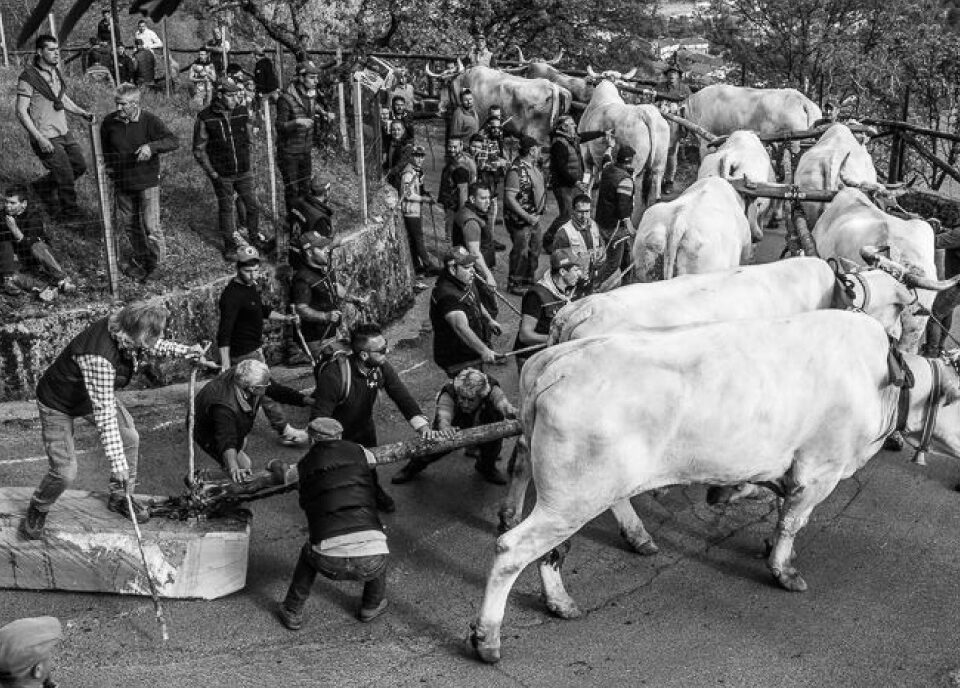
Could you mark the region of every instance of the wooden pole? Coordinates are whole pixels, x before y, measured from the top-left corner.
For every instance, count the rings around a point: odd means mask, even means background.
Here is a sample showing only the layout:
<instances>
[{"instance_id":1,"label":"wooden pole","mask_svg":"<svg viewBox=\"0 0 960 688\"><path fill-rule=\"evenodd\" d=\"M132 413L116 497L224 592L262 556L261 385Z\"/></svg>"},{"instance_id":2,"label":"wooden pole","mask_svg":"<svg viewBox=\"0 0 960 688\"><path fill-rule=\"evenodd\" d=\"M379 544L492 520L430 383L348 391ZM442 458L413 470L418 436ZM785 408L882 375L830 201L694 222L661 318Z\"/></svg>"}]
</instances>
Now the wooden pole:
<instances>
[{"instance_id":1,"label":"wooden pole","mask_svg":"<svg viewBox=\"0 0 960 688\"><path fill-rule=\"evenodd\" d=\"M362 85L359 78L359 74L354 74L354 110L356 157L356 169L359 179L359 197L362 223L366 224L368 217L366 178L364 154L363 120L362 99Z\"/></svg>"},{"instance_id":2,"label":"wooden pole","mask_svg":"<svg viewBox=\"0 0 960 688\"><path fill-rule=\"evenodd\" d=\"M682 117L669 113L661 113L663 117L678 124L686 128L707 141L709 143L715 142L718 138L716 135L702 127Z\"/></svg>"},{"instance_id":3,"label":"wooden pole","mask_svg":"<svg viewBox=\"0 0 960 688\"><path fill-rule=\"evenodd\" d=\"M114 68L115 83L118 87L121 83L119 68L119 62L117 50L116 30L112 15L111 16L109 24L110 29L111 43L112 56Z\"/></svg>"},{"instance_id":4,"label":"wooden pole","mask_svg":"<svg viewBox=\"0 0 960 688\"><path fill-rule=\"evenodd\" d=\"M277 243L277 256L279 261L286 261L288 237L286 229L279 220L278 198L273 140L273 128L271 118L270 102L268 98L262 98L264 128L266 135L269 186L271 203L271 209Z\"/></svg>"},{"instance_id":5,"label":"wooden pole","mask_svg":"<svg viewBox=\"0 0 960 688\"><path fill-rule=\"evenodd\" d=\"M349 152L349 146L348 127L346 117L344 83L341 77L337 84L338 109L339 123L342 146L345 152ZM338 68L342 66L342 49L338 47L336 53L336 64Z\"/></svg>"},{"instance_id":6,"label":"wooden pole","mask_svg":"<svg viewBox=\"0 0 960 688\"><path fill-rule=\"evenodd\" d=\"M282 89L283 81L283 55L282 46L279 41L275 41L275 49L276 71L279 83Z\"/></svg>"},{"instance_id":7,"label":"wooden pole","mask_svg":"<svg viewBox=\"0 0 960 688\"><path fill-rule=\"evenodd\" d=\"M50 29L50 33L54 38L59 40L57 36L57 32L56 27L54 13L50 12L48 15L48 20Z\"/></svg>"},{"instance_id":8,"label":"wooden pole","mask_svg":"<svg viewBox=\"0 0 960 688\"><path fill-rule=\"evenodd\" d=\"M904 171L906 154L905 140L901 134L897 160L897 171L896 169L897 178L889 181L894 182L902 181L904 175ZM904 93L901 114L901 121L906 122L909 116L910 88L907 84Z\"/></svg>"},{"instance_id":9,"label":"wooden pole","mask_svg":"<svg viewBox=\"0 0 960 688\"><path fill-rule=\"evenodd\" d=\"M165 69L165 92L168 99L172 94L172 76L170 66L170 58L168 45L169 45L167 29L167 20L165 16L161 22L162 39L163 43L162 53Z\"/></svg>"},{"instance_id":10,"label":"wooden pole","mask_svg":"<svg viewBox=\"0 0 960 688\"><path fill-rule=\"evenodd\" d=\"M99 205L103 224L103 236L106 255L108 280L111 297L114 302L119 301L119 270L117 260L117 244L115 239L111 205L109 201L104 160L101 142L95 123L91 122L89 126L89 131L93 155Z\"/></svg>"},{"instance_id":11,"label":"wooden pole","mask_svg":"<svg viewBox=\"0 0 960 688\"><path fill-rule=\"evenodd\" d=\"M2 47L2 51L3 67L9 67L9 58L4 26L2 9L0 9L0 47Z\"/></svg>"},{"instance_id":12,"label":"wooden pole","mask_svg":"<svg viewBox=\"0 0 960 688\"><path fill-rule=\"evenodd\" d=\"M228 38L228 28L225 24L221 24L221 49L223 68L223 73L226 74L229 58L227 48L226 49Z\"/></svg>"},{"instance_id":13,"label":"wooden pole","mask_svg":"<svg viewBox=\"0 0 960 688\"><path fill-rule=\"evenodd\" d=\"M933 165L960 183L960 171L944 162L937 157L932 153L912 135L905 132L901 134L904 142L912 147L924 158Z\"/></svg>"}]
</instances>

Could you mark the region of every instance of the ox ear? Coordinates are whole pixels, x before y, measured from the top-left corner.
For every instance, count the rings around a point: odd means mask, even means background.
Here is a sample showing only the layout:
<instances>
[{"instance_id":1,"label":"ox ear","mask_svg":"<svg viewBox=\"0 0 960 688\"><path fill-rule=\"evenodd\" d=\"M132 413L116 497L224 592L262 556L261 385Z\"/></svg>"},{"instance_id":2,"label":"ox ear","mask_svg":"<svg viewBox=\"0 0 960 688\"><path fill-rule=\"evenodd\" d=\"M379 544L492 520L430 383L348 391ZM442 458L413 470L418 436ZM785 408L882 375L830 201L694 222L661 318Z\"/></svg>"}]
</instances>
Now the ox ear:
<instances>
[{"instance_id":1,"label":"ox ear","mask_svg":"<svg viewBox=\"0 0 960 688\"><path fill-rule=\"evenodd\" d=\"M593 70L592 66L588 64L586 70L588 78L589 77L592 79L597 79L598 77L597 73Z\"/></svg>"}]
</instances>

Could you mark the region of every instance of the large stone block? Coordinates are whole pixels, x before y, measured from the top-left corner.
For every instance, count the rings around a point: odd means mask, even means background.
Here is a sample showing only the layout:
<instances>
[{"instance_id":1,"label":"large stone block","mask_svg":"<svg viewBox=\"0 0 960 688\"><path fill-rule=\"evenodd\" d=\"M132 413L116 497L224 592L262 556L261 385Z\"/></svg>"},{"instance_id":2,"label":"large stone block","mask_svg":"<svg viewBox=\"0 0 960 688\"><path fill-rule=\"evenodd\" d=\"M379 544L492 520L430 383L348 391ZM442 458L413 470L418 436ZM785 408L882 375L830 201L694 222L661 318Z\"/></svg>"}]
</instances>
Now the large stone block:
<instances>
[{"instance_id":1,"label":"large stone block","mask_svg":"<svg viewBox=\"0 0 960 688\"><path fill-rule=\"evenodd\" d=\"M393 206L384 218L373 218L366 226L348 234L341 248L334 252L333 263L341 282L348 292L360 296L370 293L370 305L362 312L354 316L350 325L359 319L385 324L401 316L413 302L413 278L408 244L401 220ZM90 323L110 313L112 309L108 304L97 304L40 318L26 319L0 327L0 401L32 399L36 384L43 372L71 339ZM155 298L164 302L170 312L166 337L183 342L215 341L218 320L218 298L230 277L223 277L207 284L173 292ZM138 375L132 385L141 387L187 379L187 368L182 362L159 362L149 367L148 376ZM285 286L276 281L272 268L268 266L265 276L264 300L279 303ZM266 338L266 354L271 363L278 362L282 334L280 328L273 328Z\"/></svg>"}]
</instances>

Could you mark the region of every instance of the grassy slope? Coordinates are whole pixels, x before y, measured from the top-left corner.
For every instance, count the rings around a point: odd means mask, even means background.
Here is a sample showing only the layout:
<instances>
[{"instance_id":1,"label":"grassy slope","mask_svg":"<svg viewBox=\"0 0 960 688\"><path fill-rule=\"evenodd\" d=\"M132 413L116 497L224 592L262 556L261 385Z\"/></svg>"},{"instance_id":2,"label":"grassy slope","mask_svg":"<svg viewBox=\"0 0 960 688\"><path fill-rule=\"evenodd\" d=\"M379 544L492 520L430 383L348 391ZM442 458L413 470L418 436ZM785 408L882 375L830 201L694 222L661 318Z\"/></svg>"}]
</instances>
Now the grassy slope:
<instances>
[{"instance_id":1,"label":"grassy slope","mask_svg":"<svg viewBox=\"0 0 960 688\"><path fill-rule=\"evenodd\" d=\"M193 158L190 147L195 111L183 93L168 100L161 94L144 94L144 108L162 118L180 139L181 149L162 157L161 190L162 205L161 222L167 241L168 259L145 287L121 277L121 297L127 300L206 282L233 269L221 259L216 217L216 204L210 184ZM30 297L0 297L0 310L6 322L54 308L69 308L108 298L108 292L97 219L99 215L93 171L89 170L77 183L81 206L90 213L91 225L86 234L47 222L55 254L61 259L67 272L76 276L81 291L75 296L62 297L52 305L45 305ZM16 120L14 106L17 71L0 69L0 187L15 182L27 183L42 174L43 168L30 149L26 133ZM355 176L343 153L315 153L314 170L328 172L333 179L332 197L340 232L357 223ZM69 93L83 106L104 114L113 109L112 90L74 78L69 80ZM272 235L269 207L269 187L265 132L261 130L255 158L259 197L264 210L261 230ZM92 166L87 125L83 121L71 117L71 126L84 148L88 164ZM279 202L282 210L282 193Z\"/></svg>"}]
</instances>

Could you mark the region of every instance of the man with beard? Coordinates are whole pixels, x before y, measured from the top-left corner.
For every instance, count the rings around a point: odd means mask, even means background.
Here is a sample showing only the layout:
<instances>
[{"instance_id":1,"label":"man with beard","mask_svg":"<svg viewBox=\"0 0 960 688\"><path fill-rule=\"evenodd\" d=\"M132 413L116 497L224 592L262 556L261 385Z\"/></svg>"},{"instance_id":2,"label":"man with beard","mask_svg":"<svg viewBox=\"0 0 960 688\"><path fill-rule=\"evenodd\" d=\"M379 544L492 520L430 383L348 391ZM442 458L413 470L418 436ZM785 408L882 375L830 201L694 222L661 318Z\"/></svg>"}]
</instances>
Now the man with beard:
<instances>
[{"instance_id":1,"label":"man with beard","mask_svg":"<svg viewBox=\"0 0 960 688\"><path fill-rule=\"evenodd\" d=\"M0 628L0 688L55 688L57 684L51 678L51 655L62 637L62 625L56 617L45 616L19 619Z\"/></svg>"},{"instance_id":2,"label":"man with beard","mask_svg":"<svg viewBox=\"0 0 960 688\"><path fill-rule=\"evenodd\" d=\"M368 447L378 446L377 435L373 415L373 407L382 388L411 426L423 438L435 438L441 435L430 429L429 422L393 367L387 360L388 346L380 327L374 324L358 325L351 334L351 353L339 355L319 369L311 419L329 417L339 422L343 428L343 439ZM372 472L377 508L388 513L395 510L394 501L380 486L375 467Z\"/></svg>"},{"instance_id":3,"label":"man with beard","mask_svg":"<svg viewBox=\"0 0 960 688\"><path fill-rule=\"evenodd\" d=\"M446 148L446 163L441 173L438 196L438 200L444 209L445 215L445 239L450 240L454 219L457 213L467 202L469 184L475 182L477 175L476 164L472 158L463 151L463 141L458 138L452 138L447 141Z\"/></svg>"},{"instance_id":4,"label":"man with beard","mask_svg":"<svg viewBox=\"0 0 960 688\"><path fill-rule=\"evenodd\" d=\"M301 239L307 232L316 232L325 237L332 237L333 233L332 222L333 211L328 201L331 182L319 175L315 175L311 180L308 194L296 199L289 211L288 219L291 243L289 257L290 265L294 268L300 267L304 261L300 245Z\"/></svg>"},{"instance_id":5,"label":"man with beard","mask_svg":"<svg viewBox=\"0 0 960 688\"><path fill-rule=\"evenodd\" d=\"M460 93L460 103L454 110L451 116L448 138L459 138L466 142L480 130L479 116L474 107L474 97L470 89L463 89Z\"/></svg>"},{"instance_id":6,"label":"man with beard","mask_svg":"<svg viewBox=\"0 0 960 688\"><path fill-rule=\"evenodd\" d=\"M246 360L255 360L265 363L262 347L264 318L281 323L294 323L298 321L297 315L285 315L263 304L257 282L260 274L260 254L251 246L243 246L237 252L237 273L222 292L219 301L219 324L217 334L217 343L222 368L226 369ZM279 404L269 399L264 399L260 405L272 428L278 435L280 444L293 446L306 444L306 432L289 425ZM213 457L219 459L219 454Z\"/></svg>"},{"instance_id":7,"label":"man with beard","mask_svg":"<svg viewBox=\"0 0 960 688\"><path fill-rule=\"evenodd\" d=\"M43 444L49 460L49 470L32 496L26 515L19 525L22 537L34 540L42 538L47 514L55 502L74 482L78 467L74 443L75 421L82 418L94 425L110 469L108 509L144 524L150 517L148 509L133 500L139 455L139 436L132 417L115 395L115 390L127 386L145 355L176 356L195 359L202 359L203 349L198 345L190 347L161 338L167 322L168 312L161 303L137 302L93 323L74 338L41 376L36 389ZM131 498L134 510L131 514L127 497Z\"/></svg>"},{"instance_id":8,"label":"man with beard","mask_svg":"<svg viewBox=\"0 0 960 688\"><path fill-rule=\"evenodd\" d=\"M60 51L57 39L45 33L36 38L36 53L32 61L18 77L16 111L18 120L30 136L31 148L49 174L31 184L47 205L51 215L65 222L75 222L82 219L77 201L75 181L87 170L81 148L68 127L66 113L72 113L91 121L95 115L74 103L65 91L65 83L59 68Z\"/></svg>"},{"instance_id":9,"label":"man with beard","mask_svg":"<svg viewBox=\"0 0 960 688\"><path fill-rule=\"evenodd\" d=\"M540 250L540 223L546 202L543 176L539 168L540 147L535 138L525 135L520 138L519 154L507 172L504 188L505 207L504 220L506 228L510 234L512 243L509 259L508 290L514 295L522 295L534 282Z\"/></svg>"},{"instance_id":10,"label":"man with beard","mask_svg":"<svg viewBox=\"0 0 960 688\"><path fill-rule=\"evenodd\" d=\"M396 95L392 98L391 105L390 118L394 121L399 121L403 126L406 138L412 142L415 138L415 132L412 115L408 109L406 103L406 98L401 95Z\"/></svg>"},{"instance_id":11,"label":"man with beard","mask_svg":"<svg viewBox=\"0 0 960 688\"><path fill-rule=\"evenodd\" d=\"M617 151L614 163L606 166L600 176L597 205L595 218L602 238L606 246L606 257L598 278L601 282L619 268L624 269L629 266L631 257L630 248L635 231L631 220L634 207L635 184L631 165L636 151L628 145L624 145Z\"/></svg>"},{"instance_id":12,"label":"man with beard","mask_svg":"<svg viewBox=\"0 0 960 688\"><path fill-rule=\"evenodd\" d=\"M573 198L571 219L562 225L558 229L553 242L553 252L563 249L569 249L573 257L580 265L583 275L591 277L591 284L598 273L603 259L604 253L597 224L591 217L592 201L589 195L581 194Z\"/></svg>"}]
</instances>

